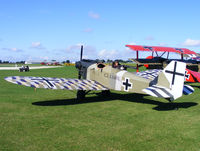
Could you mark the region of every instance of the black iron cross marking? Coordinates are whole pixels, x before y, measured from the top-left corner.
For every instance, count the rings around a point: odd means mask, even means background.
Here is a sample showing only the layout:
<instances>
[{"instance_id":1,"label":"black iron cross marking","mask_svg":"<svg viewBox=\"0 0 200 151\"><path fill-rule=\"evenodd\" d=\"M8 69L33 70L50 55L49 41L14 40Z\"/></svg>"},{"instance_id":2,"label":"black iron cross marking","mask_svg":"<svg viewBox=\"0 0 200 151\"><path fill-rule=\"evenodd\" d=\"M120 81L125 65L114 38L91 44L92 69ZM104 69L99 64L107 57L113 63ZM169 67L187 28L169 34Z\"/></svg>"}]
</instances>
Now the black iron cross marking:
<instances>
[{"instance_id":1,"label":"black iron cross marking","mask_svg":"<svg viewBox=\"0 0 200 151\"><path fill-rule=\"evenodd\" d=\"M50 81L58 82L60 80L56 80L52 79L52 80L41 77L43 78L39 79L35 78L36 79L30 79L32 80L45 81L47 84L49 88L55 87L54 86Z\"/></svg>"},{"instance_id":2,"label":"black iron cross marking","mask_svg":"<svg viewBox=\"0 0 200 151\"><path fill-rule=\"evenodd\" d=\"M125 78L125 82L124 80L122 84L124 85L124 90L127 91L128 91L128 89L132 87L132 83L129 83L129 78Z\"/></svg>"},{"instance_id":3,"label":"black iron cross marking","mask_svg":"<svg viewBox=\"0 0 200 151\"><path fill-rule=\"evenodd\" d=\"M150 76L149 75L154 77L158 76L159 72L159 69L158 71L146 72L144 72L144 75Z\"/></svg>"},{"instance_id":4,"label":"black iron cross marking","mask_svg":"<svg viewBox=\"0 0 200 151\"><path fill-rule=\"evenodd\" d=\"M183 53L183 50L180 48L175 48L175 50L180 51L178 52Z\"/></svg>"},{"instance_id":5,"label":"black iron cross marking","mask_svg":"<svg viewBox=\"0 0 200 151\"><path fill-rule=\"evenodd\" d=\"M185 79L189 80L190 75L186 69L185 74Z\"/></svg>"},{"instance_id":6,"label":"black iron cross marking","mask_svg":"<svg viewBox=\"0 0 200 151\"><path fill-rule=\"evenodd\" d=\"M172 81L172 85L174 85L175 77L176 75L183 76L185 75L182 73L180 73L176 72L177 64L177 62L175 62L174 66L174 70L172 71L167 70L164 72L168 73L173 74Z\"/></svg>"},{"instance_id":7,"label":"black iron cross marking","mask_svg":"<svg viewBox=\"0 0 200 151\"><path fill-rule=\"evenodd\" d=\"M153 48L148 46L143 46L144 49L150 49L148 50L153 51Z\"/></svg>"}]
</instances>

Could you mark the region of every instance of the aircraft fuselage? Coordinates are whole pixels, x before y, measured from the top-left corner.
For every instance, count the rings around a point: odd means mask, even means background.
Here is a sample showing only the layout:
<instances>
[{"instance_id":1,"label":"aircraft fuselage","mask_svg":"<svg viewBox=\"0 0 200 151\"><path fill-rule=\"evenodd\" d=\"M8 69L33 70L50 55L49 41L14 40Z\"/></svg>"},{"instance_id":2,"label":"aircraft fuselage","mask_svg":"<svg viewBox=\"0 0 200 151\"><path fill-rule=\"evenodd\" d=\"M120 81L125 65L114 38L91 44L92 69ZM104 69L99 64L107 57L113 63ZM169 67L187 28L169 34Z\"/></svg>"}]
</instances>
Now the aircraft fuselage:
<instances>
[{"instance_id":1,"label":"aircraft fuselage","mask_svg":"<svg viewBox=\"0 0 200 151\"><path fill-rule=\"evenodd\" d=\"M152 80L146 79L139 76L135 73L129 72L128 71L115 68L109 65L104 65L106 66L102 68L98 68L98 64L91 64L87 69L87 74L86 79L90 80L94 80L100 83L109 89L120 91L132 92L136 93L140 93L145 94L142 90L150 86Z\"/></svg>"}]
</instances>

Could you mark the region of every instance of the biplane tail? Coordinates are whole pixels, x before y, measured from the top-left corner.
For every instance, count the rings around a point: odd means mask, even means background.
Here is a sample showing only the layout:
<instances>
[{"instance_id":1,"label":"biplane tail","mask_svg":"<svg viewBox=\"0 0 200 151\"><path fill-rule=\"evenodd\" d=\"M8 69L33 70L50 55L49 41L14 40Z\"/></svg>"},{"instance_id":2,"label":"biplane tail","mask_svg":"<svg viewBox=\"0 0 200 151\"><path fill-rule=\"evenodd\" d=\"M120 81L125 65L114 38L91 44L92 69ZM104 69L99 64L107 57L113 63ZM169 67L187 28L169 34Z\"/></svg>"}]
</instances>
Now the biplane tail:
<instances>
[{"instance_id":1,"label":"biplane tail","mask_svg":"<svg viewBox=\"0 0 200 151\"><path fill-rule=\"evenodd\" d=\"M153 96L158 97L164 98L168 98L172 101L182 96L183 93L184 83L185 74L186 64L182 62L176 61L171 61L168 65L163 71L159 73L158 77L155 79L154 84L147 88L143 90L146 93Z\"/></svg>"}]
</instances>

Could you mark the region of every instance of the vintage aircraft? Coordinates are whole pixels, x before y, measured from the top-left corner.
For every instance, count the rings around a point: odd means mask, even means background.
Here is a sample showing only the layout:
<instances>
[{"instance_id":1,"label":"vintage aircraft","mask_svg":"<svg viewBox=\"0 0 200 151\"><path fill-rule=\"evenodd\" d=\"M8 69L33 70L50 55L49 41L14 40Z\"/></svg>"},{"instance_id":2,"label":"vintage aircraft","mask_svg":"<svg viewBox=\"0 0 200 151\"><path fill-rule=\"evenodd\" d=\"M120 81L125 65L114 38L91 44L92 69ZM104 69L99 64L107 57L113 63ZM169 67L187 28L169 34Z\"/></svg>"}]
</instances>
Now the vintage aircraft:
<instances>
[{"instance_id":1,"label":"vintage aircraft","mask_svg":"<svg viewBox=\"0 0 200 151\"><path fill-rule=\"evenodd\" d=\"M128 92L134 93L147 94L155 97L166 98L172 101L182 96L182 94L191 94L194 90L190 85L184 85L185 72L186 64L182 62L177 61L173 61L168 64L163 70L144 71L135 73L124 70L117 68L113 68L112 66L97 62L92 60L88 60L82 59L82 55L83 47L81 47L81 54L80 61L76 63L76 67L79 71L78 79L55 78L45 77L25 77L17 76L5 77L5 81L6 80L15 84L23 85L35 88L58 89L77 90L77 99L83 99L88 92L92 90L102 90L103 95L107 95L111 92L109 90L123 91Z\"/></svg>"},{"instance_id":2,"label":"vintage aircraft","mask_svg":"<svg viewBox=\"0 0 200 151\"><path fill-rule=\"evenodd\" d=\"M195 52L185 48L176 48L170 47L152 46L133 45L127 45L125 46L131 49L131 50L136 51L136 59L129 59L137 63L137 68L142 65L147 65L148 69L161 69L167 65L167 64L173 60L184 62L187 64L187 68L192 70L195 71L200 71L200 65L198 61L194 59L189 59L185 60L184 57L184 56L193 58L199 55ZM151 58L139 59L139 51L144 51L153 53L152 54L150 57ZM169 53L171 53L172 52L177 53L181 55L181 59L169 59ZM158 52L162 52L162 54L158 56ZM167 54L166 58L163 57L167 52ZM156 56L153 55L156 54Z\"/></svg>"},{"instance_id":3,"label":"vintage aircraft","mask_svg":"<svg viewBox=\"0 0 200 151\"><path fill-rule=\"evenodd\" d=\"M186 68L185 81L190 82L200 82L200 72L196 72L196 71L200 71L200 65L199 54L198 54L195 52L185 48L175 48L169 47L151 46L132 45L125 45L128 47L132 50L136 51L137 57L136 59L131 59L133 58L129 59L137 63L137 71L139 67L144 65L147 69L162 69L173 60L184 62L186 63ZM144 59L139 59L138 55L138 51L148 51L152 53L152 55ZM169 54L170 52L174 52L180 54L181 54L181 59L169 59ZM166 53L167 53L167 57L165 58L161 57ZM184 61L183 56L184 56L188 58L189 56L189 59L185 60ZM159 57L158 52L163 52ZM152 56L155 54L153 53L156 53L156 57Z\"/></svg>"}]
</instances>

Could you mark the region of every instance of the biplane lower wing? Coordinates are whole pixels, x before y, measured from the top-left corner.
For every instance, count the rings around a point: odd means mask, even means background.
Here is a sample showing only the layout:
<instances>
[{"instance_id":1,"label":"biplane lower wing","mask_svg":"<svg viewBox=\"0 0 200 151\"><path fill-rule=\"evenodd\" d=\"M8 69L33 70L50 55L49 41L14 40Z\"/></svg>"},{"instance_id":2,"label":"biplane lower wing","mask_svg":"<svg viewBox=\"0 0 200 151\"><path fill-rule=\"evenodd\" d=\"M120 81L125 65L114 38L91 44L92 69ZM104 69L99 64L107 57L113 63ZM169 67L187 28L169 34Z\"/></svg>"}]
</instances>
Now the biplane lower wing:
<instances>
[{"instance_id":1,"label":"biplane lower wing","mask_svg":"<svg viewBox=\"0 0 200 151\"><path fill-rule=\"evenodd\" d=\"M164 60L161 58L162 60L156 59L158 58L154 59L138 59L130 58L128 59L134 62L139 65L143 65L147 64L152 65L162 65L162 62L160 61Z\"/></svg>"},{"instance_id":2,"label":"biplane lower wing","mask_svg":"<svg viewBox=\"0 0 200 151\"><path fill-rule=\"evenodd\" d=\"M5 77L5 80L12 83L20 85L22 85L35 88L55 89L59 89L74 90L108 90L108 89L99 83L95 81L91 80L79 79L73 79L59 78L41 77L28 77L16 76L12 76L10 77Z\"/></svg>"}]
</instances>

